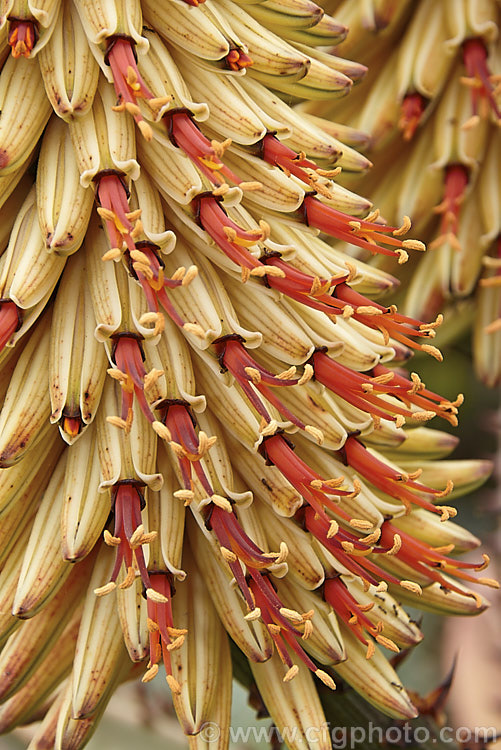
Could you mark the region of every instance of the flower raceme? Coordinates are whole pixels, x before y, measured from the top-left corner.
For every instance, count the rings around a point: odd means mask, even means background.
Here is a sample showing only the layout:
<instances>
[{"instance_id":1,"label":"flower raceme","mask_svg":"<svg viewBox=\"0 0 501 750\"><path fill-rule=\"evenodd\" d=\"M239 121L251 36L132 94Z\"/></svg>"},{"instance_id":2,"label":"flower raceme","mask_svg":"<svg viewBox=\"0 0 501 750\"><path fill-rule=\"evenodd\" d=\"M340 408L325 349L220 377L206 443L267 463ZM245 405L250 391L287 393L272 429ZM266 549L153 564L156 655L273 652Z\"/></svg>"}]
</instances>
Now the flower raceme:
<instances>
[{"instance_id":1,"label":"flower raceme","mask_svg":"<svg viewBox=\"0 0 501 750\"><path fill-rule=\"evenodd\" d=\"M302 114L286 101L345 94L364 69L316 48L339 43L347 30L318 6L285 2L271 14L262 3L240 6L228 0L182 3L113 0L96 8L86 0L47 4L45 15L14 1L5 18L10 49L0 72L0 198L3 220L0 236L0 465L1 665L10 663L29 644L25 677L0 710L3 731L44 715L34 738L35 746L80 747L87 741L116 686L138 672L124 660L124 647L149 681L163 668L181 724L196 744L206 721L229 726L231 669L227 634L249 660L271 716L280 724L308 709L313 726L325 721L312 675L334 690L338 673L393 717L411 718L417 711L382 652L417 644L423 636L392 597L459 614L476 614L488 604L468 583L497 584L475 575L487 564L462 563L449 552L473 549L479 542L451 521L456 509L435 503L464 483L464 462L446 462L451 475L445 478L440 462L455 440L423 425L436 415L455 425L462 396L451 402L396 368L415 348L441 360L440 351L429 344L441 319L428 323L371 299L394 286L393 276L342 251L340 241L400 265L423 244L403 237L411 227L386 224L367 201L341 187L337 177L370 164L351 147L364 139L361 132ZM78 642L58 660L55 643L39 650L57 603L70 592L75 605L62 619ZM462 193L452 176L443 217L449 229ZM355 674L370 659L378 690L364 690ZM478 484L489 474L485 461L469 466ZM416 453L424 461L424 476L409 462ZM387 601L386 615L376 614L376 595ZM44 669L46 651L61 672ZM34 695L53 696L41 708ZM467 75L480 75L476 62ZM221 731L221 749L230 733Z\"/></svg>"},{"instance_id":2,"label":"flower raceme","mask_svg":"<svg viewBox=\"0 0 501 750\"><path fill-rule=\"evenodd\" d=\"M470 14L467 3L458 3L450 13L444 6L433 8L426 2L417 2L404 19L397 5L377 27L362 8L355 13L357 33L344 43L344 54L356 54L363 62L378 69L377 81L370 93L362 84L348 100L346 114L343 101L321 110L336 119L348 116L350 124L368 131L369 156L376 166L366 178L346 181L346 186L370 192L389 224L396 221L403 212L412 217L428 247L427 257L421 256L401 303L402 312L417 318L451 310L449 320L462 316L466 327L471 324L462 301L476 296L473 347L476 372L491 387L501 379L501 358L499 354L500 316L499 287L488 284L501 230L498 211L499 171L491 165L500 160L501 74L497 42L501 21L498 5L488 2L483 14L478 4ZM335 5L340 19L352 17L349 1ZM430 52L421 56L424 33ZM308 105L307 112L314 115L317 104Z\"/></svg>"},{"instance_id":3,"label":"flower raceme","mask_svg":"<svg viewBox=\"0 0 501 750\"><path fill-rule=\"evenodd\" d=\"M485 43L481 38L467 38L462 45L462 57L466 75L461 78L462 83L471 89L471 106L472 114L469 123L475 125L480 116L484 118L489 116L489 110L499 119L501 119L501 112L497 103L495 86L499 81L499 75L492 75L489 70L488 53ZM398 122L398 127L402 132L404 140L411 140L414 135L429 102L421 93L414 92L405 95L401 105L401 116Z\"/></svg>"}]
</instances>

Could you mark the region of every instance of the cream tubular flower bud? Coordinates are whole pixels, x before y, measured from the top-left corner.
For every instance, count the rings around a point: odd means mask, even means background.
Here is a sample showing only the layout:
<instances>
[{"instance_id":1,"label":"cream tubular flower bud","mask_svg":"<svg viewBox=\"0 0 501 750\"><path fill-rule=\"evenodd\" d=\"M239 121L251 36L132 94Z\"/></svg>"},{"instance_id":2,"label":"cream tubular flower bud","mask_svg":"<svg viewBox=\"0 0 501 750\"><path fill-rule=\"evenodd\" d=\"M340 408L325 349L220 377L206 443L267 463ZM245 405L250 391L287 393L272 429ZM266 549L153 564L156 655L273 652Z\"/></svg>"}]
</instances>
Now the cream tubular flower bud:
<instances>
[{"instance_id":1,"label":"cream tubular flower bud","mask_svg":"<svg viewBox=\"0 0 501 750\"><path fill-rule=\"evenodd\" d=\"M79 248L84 238L93 205L93 194L91 190L83 188L80 183L80 175L68 128L62 120L56 118L49 125L44 135L41 152L39 157L36 183L38 216L41 231L48 252L63 256L71 255Z\"/></svg>"},{"instance_id":2,"label":"cream tubular flower bud","mask_svg":"<svg viewBox=\"0 0 501 750\"><path fill-rule=\"evenodd\" d=\"M158 532L156 538L150 542L148 549L148 564L150 569L157 571L169 571L179 582L185 579L186 573L182 567L183 547L185 520L185 506L182 499L175 495L178 485L170 463L168 453L162 440L158 449L157 466L165 480L162 486L158 491L149 490L147 506L148 524L149 528Z\"/></svg>"},{"instance_id":3,"label":"cream tubular flower bud","mask_svg":"<svg viewBox=\"0 0 501 750\"><path fill-rule=\"evenodd\" d=\"M173 599L173 618L177 628L187 629L187 635L180 647L172 650L170 654L173 671L180 690L173 693L174 706L183 730L189 735L198 734L206 723L217 719L223 723L220 729L228 731L230 721L232 673L228 637L221 623L206 586L206 580L201 575L194 563L189 551L185 550L185 564L189 577L190 585L180 584Z\"/></svg>"},{"instance_id":4,"label":"cream tubular flower bud","mask_svg":"<svg viewBox=\"0 0 501 750\"><path fill-rule=\"evenodd\" d=\"M47 373L49 364L49 321L46 317L32 334L19 359L14 370L0 415L0 465L3 469L16 463L42 440L46 434L45 426L50 414L50 401L46 381L39 373Z\"/></svg>"},{"instance_id":5,"label":"cream tubular flower bud","mask_svg":"<svg viewBox=\"0 0 501 750\"><path fill-rule=\"evenodd\" d=\"M64 268L65 258L47 252L44 239L40 229L37 213L35 186L28 194L19 212L11 232L8 247L0 261L0 295L4 300L11 299L18 308L19 325L7 342L12 346L34 323L44 308Z\"/></svg>"},{"instance_id":6,"label":"cream tubular flower bud","mask_svg":"<svg viewBox=\"0 0 501 750\"><path fill-rule=\"evenodd\" d=\"M92 108L84 115L69 122L70 135L79 166L81 185L86 189L99 172L106 170L113 170L123 174L132 179L139 177L139 164L136 158L136 144L133 120L112 109L116 104L116 97L113 89L101 77L93 102Z\"/></svg>"},{"instance_id":7,"label":"cream tubular flower bud","mask_svg":"<svg viewBox=\"0 0 501 750\"><path fill-rule=\"evenodd\" d=\"M91 551L101 535L110 511L110 496L99 492L100 468L97 458L97 431L95 425L91 425L68 454L64 480L64 492L61 519L62 550L64 559L70 562L76 562L82 559Z\"/></svg>"},{"instance_id":8,"label":"cream tubular flower bud","mask_svg":"<svg viewBox=\"0 0 501 750\"><path fill-rule=\"evenodd\" d=\"M301 739L301 745L308 746L308 741L311 741L311 727L318 730L314 733L316 746L321 750L328 750L332 745L328 728L315 685L314 678L308 670L302 663L297 664L298 670L294 678L287 682L283 681L285 669L276 652L269 661L261 664L251 662L250 666L258 688L279 731L284 732L284 728L297 727L298 735Z\"/></svg>"},{"instance_id":9,"label":"cream tubular flower bud","mask_svg":"<svg viewBox=\"0 0 501 750\"><path fill-rule=\"evenodd\" d=\"M3 702L12 697L22 686L30 685L33 675L44 661L48 653L62 647L67 654L72 653L73 643L70 642L70 649L64 648L65 635L63 631L67 630L69 625L74 633L79 622L81 614L80 600L82 599L82 592L78 586L72 585L72 581L68 580L63 587L52 599L39 615L24 621L3 649L0 658L1 673L0 686L0 694ZM71 665L69 658L66 663L66 670Z\"/></svg>"},{"instance_id":10,"label":"cream tubular flower bud","mask_svg":"<svg viewBox=\"0 0 501 750\"><path fill-rule=\"evenodd\" d=\"M25 550L12 610L13 615L24 618L32 617L44 606L61 587L72 570L72 566L62 558L61 552L60 531L64 474L66 466L66 455L62 454L44 494L36 515L28 542Z\"/></svg>"},{"instance_id":11,"label":"cream tubular flower bud","mask_svg":"<svg viewBox=\"0 0 501 750\"><path fill-rule=\"evenodd\" d=\"M52 705L57 707L60 694L60 687L71 668L74 652L74 645L78 632L80 611L77 610L78 615L71 620L61 634L57 642L49 649L42 652L42 660L30 677L29 681L10 698L5 701L0 708L0 731L5 732L11 731L20 725L31 723L34 717L46 712L48 703L54 701Z\"/></svg>"},{"instance_id":12,"label":"cream tubular flower bud","mask_svg":"<svg viewBox=\"0 0 501 750\"><path fill-rule=\"evenodd\" d=\"M117 588L117 598L116 605L124 640L130 659L135 662L143 661L149 654L149 645L147 621L147 610L146 601L143 595L141 579L137 578L131 586L126 588Z\"/></svg>"},{"instance_id":13,"label":"cream tubular flower bud","mask_svg":"<svg viewBox=\"0 0 501 750\"><path fill-rule=\"evenodd\" d=\"M109 37L118 36L131 37L138 48L143 54L148 48L147 42L141 34L143 23L140 0L113 0L109 2L105 0L75 0L75 4L90 45L103 45Z\"/></svg>"},{"instance_id":14,"label":"cream tubular flower bud","mask_svg":"<svg viewBox=\"0 0 501 750\"><path fill-rule=\"evenodd\" d=\"M89 46L74 3L64 3L59 13L52 33L48 42L40 51L39 61L46 92L52 106L57 115L67 121L83 116L92 105L99 78L99 68Z\"/></svg>"},{"instance_id":15,"label":"cream tubular flower bud","mask_svg":"<svg viewBox=\"0 0 501 750\"><path fill-rule=\"evenodd\" d=\"M162 475L156 471L156 459L157 437L139 407L134 403L132 423L128 432L118 427L107 419L107 415L115 415L120 413L120 394L115 383L109 377L103 392L103 408L99 411L96 423L97 435L97 450L101 467L101 482L98 490L103 491L120 481L132 479L145 484L153 490L158 490L162 485Z\"/></svg>"},{"instance_id":16,"label":"cream tubular flower bud","mask_svg":"<svg viewBox=\"0 0 501 750\"><path fill-rule=\"evenodd\" d=\"M230 48L227 40L208 15L204 14L201 7L189 7L183 3L172 4L167 0L141 0L146 23L155 29L170 42L184 49L191 54L206 60L219 60L230 52Z\"/></svg>"},{"instance_id":17,"label":"cream tubular flower bud","mask_svg":"<svg viewBox=\"0 0 501 750\"><path fill-rule=\"evenodd\" d=\"M34 455L24 457L14 465L5 470L0 471L0 515L3 517L17 507L23 508L25 500L25 493L32 484L40 490L44 490L64 447L59 438L57 431L45 422L38 448Z\"/></svg>"},{"instance_id":18,"label":"cream tubular flower bud","mask_svg":"<svg viewBox=\"0 0 501 750\"><path fill-rule=\"evenodd\" d=\"M156 94L159 99L170 99L167 103L148 118L155 121L165 115L171 108L185 108L189 110L197 121L207 120L210 111L205 101L205 96L200 97L200 101L194 101L191 87L186 85L184 78L184 70L182 75L172 56L171 52L164 43L159 35L144 27L143 32L150 45L148 55L142 56L139 62L139 69L146 84ZM145 116L148 106L146 101Z\"/></svg>"},{"instance_id":19,"label":"cream tubular flower bud","mask_svg":"<svg viewBox=\"0 0 501 750\"><path fill-rule=\"evenodd\" d=\"M103 545L96 560L85 597L81 624L76 645L72 677L72 714L74 718L82 719L94 713L107 698L107 685L120 665L128 658L123 642L114 596L95 596L94 589L108 579L113 566L114 553Z\"/></svg>"},{"instance_id":20,"label":"cream tubular flower bud","mask_svg":"<svg viewBox=\"0 0 501 750\"><path fill-rule=\"evenodd\" d=\"M274 648L272 639L267 628L259 618L250 620L245 618L246 613L242 598L238 590L230 585L231 573L227 565L221 556L217 542L193 520L189 518L188 529L192 550L198 567L206 572L205 582L207 586L213 602L226 629L234 641L250 660L257 662L263 662L270 658Z\"/></svg>"},{"instance_id":21,"label":"cream tubular flower bud","mask_svg":"<svg viewBox=\"0 0 501 750\"><path fill-rule=\"evenodd\" d=\"M51 114L51 106L46 96L38 62L21 58L16 60L11 55L6 61L1 72L0 83L0 174L5 175L14 171L27 159L35 146Z\"/></svg>"},{"instance_id":22,"label":"cream tubular flower bud","mask_svg":"<svg viewBox=\"0 0 501 750\"><path fill-rule=\"evenodd\" d=\"M365 646L359 642L347 626L340 624L343 639L345 643L348 656L346 661L333 667L337 674L360 693L367 701L386 714L395 718L407 719L416 718L417 711L396 673L377 646L371 659L367 659Z\"/></svg>"},{"instance_id":23,"label":"cream tubular flower bud","mask_svg":"<svg viewBox=\"0 0 501 750\"><path fill-rule=\"evenodd\" d=\"M76 257L71 259L63 276L63 282L55 303L51 332L49 374L49 384L52 411L51 422L58 423L62 438L71 445L78 437L84 428L93 421L99 405L106 376L107 361L105 348L94 336L95 322L84 254L80 252Z\"/></svg>"}]
</instances>

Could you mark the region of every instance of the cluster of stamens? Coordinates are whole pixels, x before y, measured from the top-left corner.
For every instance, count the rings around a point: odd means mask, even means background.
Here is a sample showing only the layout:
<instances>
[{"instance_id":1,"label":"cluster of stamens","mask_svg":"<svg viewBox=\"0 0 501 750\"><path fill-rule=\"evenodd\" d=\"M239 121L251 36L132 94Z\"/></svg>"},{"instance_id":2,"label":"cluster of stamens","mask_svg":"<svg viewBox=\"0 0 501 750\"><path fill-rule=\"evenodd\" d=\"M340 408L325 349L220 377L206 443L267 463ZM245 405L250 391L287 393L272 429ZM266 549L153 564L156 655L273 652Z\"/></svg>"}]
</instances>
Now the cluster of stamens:
<instances>
[{"instance_id":1,"label":"cluster of stamens","mask_svg":"<svg viewBox=\"0 0 501 750\"><path fill-rule=\"evenodd\" d=\"M29 58L39 36L38 25L36 21L32 19L9 17L9 22L8 43L11 48L11 53L14 58L24 57Z\"/></svg>"},{"instance_id":2,"label":"cluster of stamens","mask_svg":"<svg viewBox=\"0 0 501 750\"><path fill-rule=\"evenodd\" d=\"M179 683L173 675L171 656L172 652L180 648L183 644L188 631L183 628L177 628L173 626L172 603L173 587L168 573L151 572L149 576L150 580L150 587L145 590L145 594L147 601L147 623L149 634L149 652L150 656L147 671L142 678L142 682L150 682L159 672L158 662L162 659L166 673L166 681L174 694L179 694L181 690Z\"/></svg>"},{"instance_id":3,"label":"cluster of stamens","mask_svg":"<svg viewBox=\"0 0 501 750\"><path fill-rule=\"evenodd\" d=\"M118 101L114 111L126 111L133 117L141 133L146 140L152 140L153 132L151 126L145 121L137 100L142 99L146 100L153 111L158 112L163 106L169 102L169 98L156 98L146 85L138 70L133 40L128 37L114 36L108 40L108 44L105 54L105 60L112 70L114 86Z\"/></svg>"},{"instance_id":4,"label":"cluster of stamens","mask_svg":"<svg viewBox=\"0 0 501 750\"><path fill-rule=\"evenodd\" d=\"M447 242L456 250L460 250L461 248L457 235L461 206L464 201L466 188L468 184L469 178L468 170L462 165L458 164L448 165L445 172L443 200L434 208L434 212L441 215L439 234L430 244L430 249L438 247Z\"/></svg>"},{"instance_id":5,"label":"cluster of stamens","mask_svg":"<svg viewBox=\"0 0 501 750\"><path fill-rule=\"evenodd\" d=\"M146 567L142 546L151 542L157 535L156 531L146 533L141 520L141 511L145 505L144 496L139 482L126 480L117 482L112 489L112 498L114 518L114 534L105 529L104 540L107 545L117 549L115 563L109 583L95 590L96 594L100 596L107 594L114 589L123 563L127 572L123 581L119 584L119 588L124 589L133 585L137 571L145 587L150 588L149 576Z\"/></svg>"},{"instance_id":6,"label":"cluster of stamens","mask_svg":"<svg viewBox=\"0 0 501 750\"><path fill-rule=\"evenodd\" d=\"M501 111L498 105L497 100L501 92L501 75L495 75L490 73L488 65L486 45L480 38L470 38L463 43L463 61L467 75L460 78L462 83L471 89L472 117L462 126L468 128L476 125L481 118L486 118L491 111L499 122L501 118Z\"/></svg>"}]
</instances>

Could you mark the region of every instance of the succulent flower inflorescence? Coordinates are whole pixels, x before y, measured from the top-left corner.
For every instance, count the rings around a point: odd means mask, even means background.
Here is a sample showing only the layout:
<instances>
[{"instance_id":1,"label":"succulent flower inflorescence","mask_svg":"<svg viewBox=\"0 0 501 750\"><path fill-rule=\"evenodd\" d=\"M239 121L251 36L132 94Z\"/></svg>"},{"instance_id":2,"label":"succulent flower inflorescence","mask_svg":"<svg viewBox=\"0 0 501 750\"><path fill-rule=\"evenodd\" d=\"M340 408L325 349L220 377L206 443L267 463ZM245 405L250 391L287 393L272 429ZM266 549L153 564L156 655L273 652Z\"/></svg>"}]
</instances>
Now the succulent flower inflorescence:
<instances>
[{"instance_id":1,"label":"succulent flower inflorescence","mask_svg":"<svg viewBox=\"0 0 501 750\"><path fill-rule=\"evenodd\" d=\"M431 342L442 317L428 323L373 300L396 286L394 277L341 251L331 237L403 264L425 245L405 237L411 224L384 225L368 201L335 182L340 171L364 171L370 163L353 148L363 139L359 131L302 115L285 100L326 100L348 92L366 68L323 51L345 38L346 28L309 0L247 4L225 0L185 3L180 0L39 1L3 3L0 19L0 200L2 207L0 274L0 538L0 642L0 727L4 730L43 717L31 746L80 747L89 737L117 685L142 671L145 682L156 677L162 661L179 719L194 748L204 745L199 730L210 720L222 728L218 746L227 747L232 677L227 633L247 657L270 713L279 726L302 722L299 732L325 721L312 674L333 690L337 674L392 717L413 717L417 711L379 646L394 652L420 642L420 630L399 605L400 601L446 613L475 614L487 603L468 583L498 584L475 574L489 563L485 554L477 565L450 555L477 547L479 540L451 521L457 510L446 502L483 481L490 471L486 461L439 461L455 447L455 438L423 425L436 415L455 425L462 398L445 399L400 368L415 349L443 359Z\"/></svg>"},{"instance_id":2,"label":"succulent flower inflorescence","mask_svg":"<svg viewBox=\"0 0 501 750\"><path fill-rule=\"evenodd\" d=\"M346 182L352 188L371 194L388 223L403 213L411 215L416 232L427 241L428 253L400 273L405 283L401 309L417 317L448 311L457 331L472 326L474 362L478 376L491 387L499 384L501 377L501 226L499 171L501 156L501 61L499 37L501 22L500 4L492 0L479 2L435 3L431 0L380 5L365 6L348 1L333 5L335 16L349 24L352 32L341 47L342 54L354 55L369 67L369 78L348 101L319 106L322 115L333 117L367 132L368 153L375 165L366 178ZM307 104L308 111L316 112L318 107Z\"/></svg>"}]
</instances>

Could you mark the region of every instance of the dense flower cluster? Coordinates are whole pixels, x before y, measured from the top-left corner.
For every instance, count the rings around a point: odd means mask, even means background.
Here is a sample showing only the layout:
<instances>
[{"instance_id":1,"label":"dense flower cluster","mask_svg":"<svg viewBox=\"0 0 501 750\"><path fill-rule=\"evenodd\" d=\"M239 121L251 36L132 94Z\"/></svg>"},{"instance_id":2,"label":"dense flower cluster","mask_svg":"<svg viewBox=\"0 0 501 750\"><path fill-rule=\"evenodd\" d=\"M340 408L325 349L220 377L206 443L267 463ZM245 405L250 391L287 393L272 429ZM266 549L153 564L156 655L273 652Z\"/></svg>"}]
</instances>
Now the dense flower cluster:
<instances>
[{"instance_id":1,"label":"dense flower cluster","mask_svg":"<svg viewBox=\"0 0 501 750\"><path fill-rule=\"evenodd\" d=\"M501 382L501 195L499 171L501 160L501 54L500 50L501 8L496 0L435 3L431 0L407 1L392 4L333 2L332 4L336 18L350 24L350 35L341 47L343 54L352 54L369 66L368 81L344 103L320 107L321 114L353 124L368 134L367 144L374 167L366 179L349 182L359 190L372 196L387 222L404 213L411 215L417 233L428 242L428 253L400 274L405 284L402 304L405 311L418 317L445 312L457 331L472 326L475 367L480 378L491 387Z\"/></svg>"},{"instance_id":2,"label":"dense flower cluster","mask_svg":"<svg viewBox=\"0 0 501 750\"><path fill-rule=\"evenodd\" d=\"M424 424L436 415L455 426L462 397L441 397L401 367L416 349L442 360L433 340L442 316L429 323L373 300L394 288L394 277L335 248L330 240L343 241L402 265L425 245L406 236L411 223L381 224L368 201L335 182L340 172L363 172L370 163L353 148L363 139L358 130L302 115L285 100L327 100L350 91L366 67L323 51L345 38L347 28L309 0L257 2L153 0L12 0L1 5L0 26L0 344L0 643L0 726L3 731L42 718L30 747L77 748L89 738L117 685L134 676L152 680L163 665L179 720L193 748L206 746L200 730L208 720L222 728L217 747L227 747L232 675L228 634L247 657L268 710L279 727L300 723L297 746L303 746L303 729L324 723L314 677L334 690L336 674L393 718L414 717L416 709L382 650L395 652L418 643L423 635L399 602L445 613L477 614L487 603L468 583L498 584L477 575L489 561L463 562L455 554L477 547L478 540L455 523L452 499L482 482L490 471L486 461L440 461L453 450L455 439Z\"/></svg>"}]
</instances>

